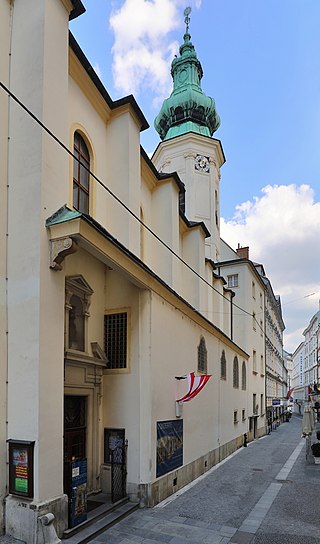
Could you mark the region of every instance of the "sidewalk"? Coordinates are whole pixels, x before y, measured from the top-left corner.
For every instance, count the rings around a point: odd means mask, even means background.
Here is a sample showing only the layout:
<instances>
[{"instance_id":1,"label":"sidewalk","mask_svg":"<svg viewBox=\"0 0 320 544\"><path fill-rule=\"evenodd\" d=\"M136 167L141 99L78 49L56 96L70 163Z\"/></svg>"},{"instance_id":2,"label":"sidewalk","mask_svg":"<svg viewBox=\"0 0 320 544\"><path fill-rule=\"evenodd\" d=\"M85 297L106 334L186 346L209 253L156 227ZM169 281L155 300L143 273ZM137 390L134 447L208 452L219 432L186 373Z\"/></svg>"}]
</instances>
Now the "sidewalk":
<instances>
[{"instance_id":1,"label":"sidewalk","mask_svg":"<svg viewBox=\"0 0 320 544\"><path fill-rule=\"evenodd\" d=\"M274 432L242 449L199 479L194 486L189 486L153 509L145 509L138 511L112 528L96 537L92 542L96 544L154 544L162 542L173 544L320 544L320 510L318 498L319 494L320 466L305 463L305 441L301 439L301 419L292 417L289 423L284 423Z\"/></svg>"},{"instance_id":2,"label":"sidewalk","mask_svg":"<svg viewBox=\"0 0 320 544\"><path fill-rule=\"evenodd\" d=\"M247 448L243 448L209 471L202 477L152 509L142 508L91 541L95 544L157 544L161 543L178 544L320 544L320 503L319 499L320 465L307 464L305 454L305 441L301 437L301 417L292 417L289 423L284 423L268 436L249 444ZM0 537L0 544L12 544L17 541L5 539Z\"/></svg>"}]
</instances>

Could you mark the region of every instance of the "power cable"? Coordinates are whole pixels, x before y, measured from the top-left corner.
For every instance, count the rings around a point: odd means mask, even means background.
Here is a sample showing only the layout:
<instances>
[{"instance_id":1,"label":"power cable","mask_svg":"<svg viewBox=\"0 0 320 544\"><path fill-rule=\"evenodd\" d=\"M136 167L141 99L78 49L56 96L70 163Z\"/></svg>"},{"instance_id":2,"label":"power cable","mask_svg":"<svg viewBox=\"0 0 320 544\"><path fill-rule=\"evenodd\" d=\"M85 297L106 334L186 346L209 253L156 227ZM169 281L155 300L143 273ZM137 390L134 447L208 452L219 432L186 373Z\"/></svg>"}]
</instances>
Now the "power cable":
<instances>
[{"instance_id":1,"label":"power cable","mask_svg":"<svg viewBox=\"0 0 320 544\"><path fill-rule=\"evenodd\" d=\"M134 218L158 241L167 249L183 264L193 273L208 286L229 302L231 301L213 286L186 262L151 229L112 191L84 164L81 161L48 127L20 100L0 81L0 86L33 120L61 147L74 159L81 164L81 165L89 174L93 178ZM235 303L232 303L232 305L251 317L255 317L255 316ZM255 319L260 328L259 322Z\"/></svg>"}]
</instances>

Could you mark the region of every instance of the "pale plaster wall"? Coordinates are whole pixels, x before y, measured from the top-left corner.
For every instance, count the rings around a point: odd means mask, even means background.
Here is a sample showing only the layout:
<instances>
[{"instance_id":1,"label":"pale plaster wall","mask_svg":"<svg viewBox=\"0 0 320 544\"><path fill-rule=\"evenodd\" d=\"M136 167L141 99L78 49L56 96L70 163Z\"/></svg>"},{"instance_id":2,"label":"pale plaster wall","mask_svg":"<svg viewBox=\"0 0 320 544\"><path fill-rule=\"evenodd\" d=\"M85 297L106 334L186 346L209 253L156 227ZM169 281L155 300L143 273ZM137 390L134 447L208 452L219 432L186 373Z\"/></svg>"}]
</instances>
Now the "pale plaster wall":
<instances>
[{"instance_id":1,"label":"pale plaster wall","mask_svg":"<svg viewBox=\"0 0 320 544\"><path fill-rule=\"evenodd\" d=\"M197 350L201 335L205 338L208 355L208 372L212 377L201 393L193 400L183 405L182 414L184 425L184 464L187 464L219 446L246 432L246 424L241 421L234 427L233 422L233 409L241 410L246 404L246 392L240 390L234 390L232 386L232 364L235 351L227 346L212 334L200 327L189 318L157 296L152 294L152 313L151 317L152 327L152 393L151 434L152 438L151 477L155 478L156 448L156 421L175 419L175 400L184 394L187 388L185 380L175 380L175 376L182 376L197 370ZM225 349L227 361L227 381L220 380L220 360L222 349Z\"/></svg>"},{"instance_id":2,"label":"pale plaster wall","mask_svg":"<svg viewBox=\"0 0 320 544\"><path fill-rule=\"evenodd\" d=\"M137 484L139 481L141 445L140 438L140 425L141 397L148 384L144 386L144 380L147 380L148 375L141 375L140 368L140 360L144 360L148 353L141 353L139 343L142 332L141 327L141 321L139 317L140 301L139 289L129 282L123 276L109 269L106 274L105 310L127 309L129 313L130 324L129 339L129 367L128 372L122 373L109 371L104 377L103 398L103 426L111 428L124 428L128 444L128 484ZM148 329L144 328L145 334L148 335ZM143 405L143 409L148 409Z\"/></svg>"},{"instance_id":3,"label":"pale plaster wall","mask_svg":"<svg viewBox=\"0 0 320 544\"><path fill-rule=\"evenodd\" d=\"M44 220L68 199L68 162L65 152L25 113L16 105L12 103L10 112L9 179L9 227L10 249L8 257L8 332L9 381L8 390L8 438L35 440L34 487L34 503L62 495L62 457L63 361L64 288L64 273L56 274L49 269L49 246ZM30 0L30 2L14 2L11 67L11 89L62 141L68 141L67 106L68 14L62 3L48 0Z\"/></svg>"},{"instance_id":4,"label":"pale plaster wall","mask_svg":"<svg viewBox=\"0 0 320 544\"><path fill-rule=\"evenodd\" d=\"M252 398L255 393L259 407L259 416L257 424L259 428L265 426L264 416L261 412L260 406L261 394L265 403L265 341L264 324L265 320L264 315L264 288L248 264L235 259L233 263L225 266L221 265L220 272L223 276L238 274L238 287L231 288L235 294L233 301L238 306L234 306L234 333L233 340L240 346L250 355L247 384L248 384L248 415L252 415L253 411ZM254 368L253 357L253 351L256 351L256 368ZM255 298L253 297L252 286L253 281L255 284ZM255 313L256 319L254 328L253 319L250 314ZM261 368L261 355L263 358L263 368ZM238 307L243 308L247 313L241 311ZM260 321L262 321L262 332L260 328ZM262 295L262 308L261 303L260 292Z\"/></svg>"},{"instance_id":5,"label":"pale plaster wall","mask_svg":"<svg viewBox=\"0 0 320 544\"><path fill-rule=\"evenodd\" d=\"M2 89L0 91L0 116L1 120L0 127L0 194L2 195L0 201L0 534L2 534L3 524L3 501L6 491L6 479L7 473L6 462L7 456L6 431L6 423L7 419L6 410L7 393L6 389L7 375L7 337L6 332L7 328L6 319L6 242L7 220L7 163L8 141L7 137L8 117L8 97ZM0 0L0 11L1 15L0 20L0 79L8 88L10 84L9 77L10 26L10 2L7 0Z\"/></svg>"},{"instance_id":6,"label":"pale plaster wall","mask_svg":"<svg viewBox=\"0 0 320 544\"><path fill-rule=\"evenodd\" d=\"M136 216L140 216L140 138L139 127L133 116L128 112L112 116L108 122L99 114L94 106L94 100L90 101L87 96L70 75L69 80L69 122L70 130L69 143L71 150L73 146L73 134L76 129L88 136L88 146L92 154L92 170L99 180L111 190ZM91 183L91 188L94 193L94 197L90 207L90 213L114 236L133 252L139 255L140 247L140 223L109 193L104 189L102 185L92 178ZM69 177L69 206L72 206L72 158L70 158Z\"/></svg>"}]
</instances>

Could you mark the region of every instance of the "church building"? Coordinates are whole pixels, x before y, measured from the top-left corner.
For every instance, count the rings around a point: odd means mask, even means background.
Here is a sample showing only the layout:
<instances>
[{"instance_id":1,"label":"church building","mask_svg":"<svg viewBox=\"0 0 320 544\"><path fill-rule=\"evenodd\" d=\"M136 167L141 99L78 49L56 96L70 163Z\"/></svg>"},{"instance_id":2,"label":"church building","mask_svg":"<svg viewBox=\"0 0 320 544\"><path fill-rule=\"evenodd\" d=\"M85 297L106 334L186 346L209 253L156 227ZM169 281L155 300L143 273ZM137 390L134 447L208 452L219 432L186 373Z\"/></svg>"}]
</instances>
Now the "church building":
<instances>
[{"instance_id":1,"label":"church building","mask_svg":"<svg viewBox=\"0 0 320 544\"><path fill-rule=\"evenodd\" d=\"M203 71L189 33L189 11L184 12L186 28L179 54L172 63L173 90L154 122L161 140L151 160L140 144L140 132L150 127L132 95L113 101L70 31L68 23L86 10L81 0L0 0L0 290L0 519L4 532L28 543L40 544L43 519L49 516L59 537L86 518L86 504L100 496L102 501L117 503L125 498L141 506L151 507L188 484L249 441L265 433L264 413L252 413L252 395L264 395L264 378L252 380L252 347L243 344L234 326L235 291L223 275L220 230L220 171L225 161L222 143L213 136L220 123L214 100L203 93L201 86ZM255 416L256 423L249 426L249 418Z\"/></svg>"}]
</instances>

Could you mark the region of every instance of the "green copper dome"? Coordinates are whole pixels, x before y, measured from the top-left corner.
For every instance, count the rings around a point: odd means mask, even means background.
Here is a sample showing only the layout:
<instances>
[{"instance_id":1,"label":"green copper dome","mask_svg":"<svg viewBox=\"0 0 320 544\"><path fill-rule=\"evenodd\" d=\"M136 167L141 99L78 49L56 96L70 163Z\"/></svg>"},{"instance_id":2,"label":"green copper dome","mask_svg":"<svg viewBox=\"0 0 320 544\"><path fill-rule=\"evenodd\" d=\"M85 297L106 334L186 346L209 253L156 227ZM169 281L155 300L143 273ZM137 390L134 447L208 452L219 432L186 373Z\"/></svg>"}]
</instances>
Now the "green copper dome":
<instances>
[{"instance_id":1,"label":"green copper dome","mask_svg":"<svg viewBox=\"0 0 320 544\"><path fill-rule=\"evenodd\" d=\"M197 57L194 47L190 40L191 37L188 31L188 24L190 20L185 10L187 28L184 37L184 42L180 47L180 55L173 60L171 67L171 73L173 80L173 90L169 98L164 101L161 110L155 120L154 125L162 140L167 140L176 136L190 132L195 132L202 135L211 136L217 130L220 125L220 118L216 110L215 101L203 93L200 83L203 73L201 64Z\"/></svg>"}]
</instances>

